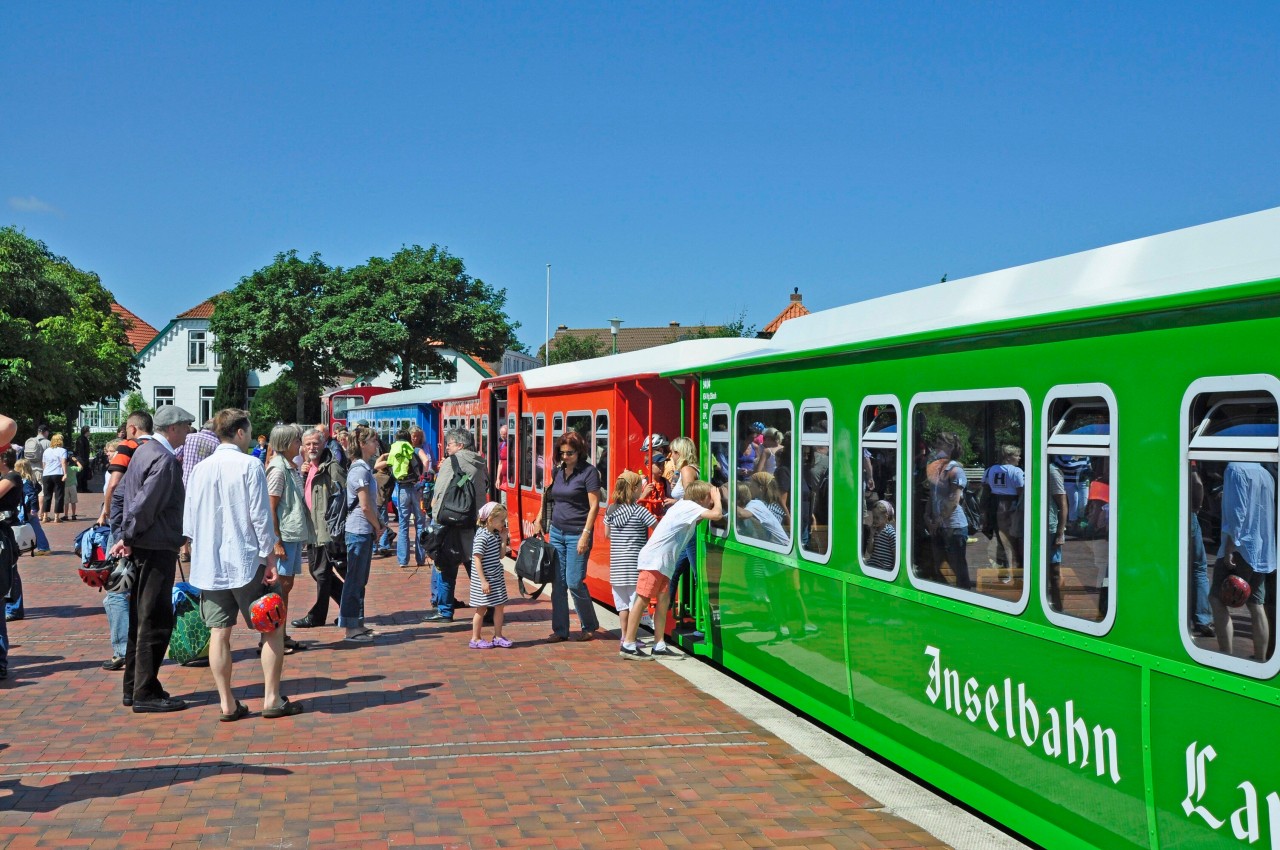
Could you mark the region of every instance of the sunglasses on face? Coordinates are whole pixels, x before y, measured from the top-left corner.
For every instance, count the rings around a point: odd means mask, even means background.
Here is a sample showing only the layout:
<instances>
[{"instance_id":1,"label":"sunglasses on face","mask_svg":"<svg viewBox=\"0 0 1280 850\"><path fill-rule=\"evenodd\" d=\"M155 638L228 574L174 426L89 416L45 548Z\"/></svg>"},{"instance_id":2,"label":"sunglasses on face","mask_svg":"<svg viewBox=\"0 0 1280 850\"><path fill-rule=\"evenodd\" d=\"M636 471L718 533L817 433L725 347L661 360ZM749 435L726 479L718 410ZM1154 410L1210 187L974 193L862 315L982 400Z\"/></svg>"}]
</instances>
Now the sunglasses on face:
<instances>
[{"instance_id":1,"label":"sunglasses on face","mask_svg":"<svg viewBox=\"0 0 1280 850\"><path fill-rule=\"evenodd\" d=\"M561 450L560 455L563 456L573 456L577 455L577 451L570 449L564 449L566 450Z\"/></svg>"}]
</instances>

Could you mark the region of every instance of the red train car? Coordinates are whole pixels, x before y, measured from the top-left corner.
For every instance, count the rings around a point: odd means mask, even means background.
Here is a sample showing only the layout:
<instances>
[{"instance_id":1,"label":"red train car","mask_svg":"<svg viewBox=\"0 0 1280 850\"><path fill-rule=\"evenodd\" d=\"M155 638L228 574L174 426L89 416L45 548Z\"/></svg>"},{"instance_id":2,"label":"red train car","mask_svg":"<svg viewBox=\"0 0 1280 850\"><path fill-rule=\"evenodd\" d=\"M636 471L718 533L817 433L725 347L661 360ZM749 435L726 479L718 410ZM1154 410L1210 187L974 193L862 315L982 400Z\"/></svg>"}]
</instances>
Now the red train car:
<instances>
[{"instance_id":1,"label":"red train car","mask_svg":"<svg viewBox=\"0 0 1280 850\"><path fill-rule=\"evenodd\" d=\"M442 426L477 427L477 445L489 464L492 499L501 496L509 510L513 546L517 547L541 513L543 491L551 476L555 441L568 430L579 431L600 474L602 494L587 571L587 586L594 598L612 605L609 580L609 542L603 531L603 512L614 480L623 469L648 472L649 458L640 449L646 435L658 432L670 437L698 434L697 387L692 379L674 380L658 376L688 363L706 362L744 352L759 345L755 339L710 339L685 341L629 353L551 366L484 380L477 394L440 401ZM500 435L503 424L506 428L505 441Z\"/></svg>"},{"instance_id":2,"label":"red train car","mask_svg":"<svg viewBox=\"0 0 1280 850\"><path fill-rule=\"evenodd\" d=\"M325 392L321 398L321 421L327 433L332 435L334 426L339 425L345 427L347 423L347 412L350 408L366 404L375 396L391 392L390 388L370 386L344 386Z\"/></svg>"}]
</instances>

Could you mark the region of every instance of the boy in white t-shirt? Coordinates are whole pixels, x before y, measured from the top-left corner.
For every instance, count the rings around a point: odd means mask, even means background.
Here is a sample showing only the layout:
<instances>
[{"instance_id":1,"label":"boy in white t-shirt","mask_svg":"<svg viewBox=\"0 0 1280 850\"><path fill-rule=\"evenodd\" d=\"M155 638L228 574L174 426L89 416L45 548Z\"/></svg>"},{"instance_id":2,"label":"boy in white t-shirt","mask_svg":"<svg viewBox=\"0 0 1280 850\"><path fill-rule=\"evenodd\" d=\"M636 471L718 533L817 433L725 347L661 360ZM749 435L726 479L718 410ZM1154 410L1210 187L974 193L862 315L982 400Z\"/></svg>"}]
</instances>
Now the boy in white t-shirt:
<instances>
[{"instance_id":1,"label":"boy in white t-shirt","mask_svg":"<svg viewBox=\"0 0 1280 850\"><path fill-rule=\"evenodd\" d=\"M666 592L680 557L701 520L717 521L723 518L719 490L698 479L687 486L682 500L669 507L638 556L639 577L620 652L621 657L632 660L648 660L654 657L680 659L685 656L668 648L664 640L670 595ZM658 639L649 655L635 643L641 616L656 596L657 608L654 624Z\"/></svg>"}]
</instances>

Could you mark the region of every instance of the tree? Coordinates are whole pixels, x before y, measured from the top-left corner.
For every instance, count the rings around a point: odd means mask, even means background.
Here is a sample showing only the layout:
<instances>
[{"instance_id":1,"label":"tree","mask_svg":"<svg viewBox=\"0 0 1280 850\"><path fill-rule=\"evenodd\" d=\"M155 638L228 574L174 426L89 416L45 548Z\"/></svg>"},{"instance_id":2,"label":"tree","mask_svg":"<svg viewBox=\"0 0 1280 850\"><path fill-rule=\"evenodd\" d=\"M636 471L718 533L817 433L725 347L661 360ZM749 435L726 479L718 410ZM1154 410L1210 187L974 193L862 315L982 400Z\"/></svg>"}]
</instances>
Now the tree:
<instances>
[{"instance_id":1,"label":"tree","mask_svg":"<svg viewBox=\"0 0 1280 850\"><path fill-rule=\"evenodd\" d=\"M322 386L333 384L350 360L345 355L348 339L335 334L334 310L347 278L340 269L331 269L314 253L305 261L293 250L276 255L274 262L241 279L236 287L214 298L214 312L209 325L221 357L239 355L243 368L263 370L276 363L288 366L296 394L293 421L304 421L308 396L318 396Z\"/></svg>"},{"instance_id":2,"label":"tree","mask_svg":"<svg viewBox=\"0 0 1280 850\"><path fill-rule=\"evenodd\" d=\"M697 327L690 330L683 338L687 339L724 338L751 338L757 335L757 326L746 324L746 311L742 310L733 320L717 327L709 327L703 322Z\"/></svg>"},{"instance_id":3,"label":"tree","mask_svg":"<svg viewBox=\"0 0 1280 850\"><path fill-rule=\"evenodd\" d=\"M124 402L123 408L125 417L140 411L149 413L153 413L152 409L146 402L141 392L135 390L129 393Z\"/></svg>"},{"instance_id":4,"label":"tree","mask_svg":"<svg viewBox=\"0 0 1280 850\"><path fill-rule=\"evenodd\" d=\"M10 226L0 228L0 398L5 398L6 413L21 421L63 418L73 423L82 405L119 394L137 383L137 368L123 321L110 310L114 299L96 274L78 269L65 258L54 255L44 243L34 240Z\"/></svg>"},{"instance_id":5,"label":"tree","mask_svg":"<svg viewBox=\"0 0 1280 850\"><path fill-rule=\"evenodd\" d=\"M221 371L218 378L213 401L214 411L229 408L240 408L244 406L248 388L247 382L248 370L244 367L239 350L232 347L228 351L220 352Z\"/></svg>"},{"instance_id":6,"label":"tree","mask_svg":"<svg viewBox=\"0 0 1280 850\"><path fill-rule=\"evenodd\" d=\"M295 404L298 393L298 385L292 375L286 372L270 383L260 388L250 405L249 412L251 423L256 433L267 434L275 424L301 421L303 417L295 417Z\"/></svg>"},{"instance_id":7,"label":"tree","mask_svg":"<svg viewBox=\"0 0 1280 850\"><path fill-rule=\"evenodd\" d=\"M376 257L344 274L346 285L336 289L328 332L342 342L342 356L350 369L363 374L395 368L399 374L394 387L405 390L423 381L428 373L454 380L457 366L441 352L446 348L485 360L496 360L516 342L515 331L518 326L505 313L506 293L466 274L464 262L436 245L426 248L416 245L398 250L389 260Z\"/></svg>"},{"instance_id":8,"label":"tree","mask_svg":"<svg viewBox=\"0 0 1280 850\"><path fill-rule=\"evenodd\" d=\"M604 356L607 352L603 343L596 336L580 336L564 334L555 336L551 341L551 355L550 364L573 362ZM539 360L545 361L545 344L539 347L537 356Z\"/></svg>"}]
</instances>

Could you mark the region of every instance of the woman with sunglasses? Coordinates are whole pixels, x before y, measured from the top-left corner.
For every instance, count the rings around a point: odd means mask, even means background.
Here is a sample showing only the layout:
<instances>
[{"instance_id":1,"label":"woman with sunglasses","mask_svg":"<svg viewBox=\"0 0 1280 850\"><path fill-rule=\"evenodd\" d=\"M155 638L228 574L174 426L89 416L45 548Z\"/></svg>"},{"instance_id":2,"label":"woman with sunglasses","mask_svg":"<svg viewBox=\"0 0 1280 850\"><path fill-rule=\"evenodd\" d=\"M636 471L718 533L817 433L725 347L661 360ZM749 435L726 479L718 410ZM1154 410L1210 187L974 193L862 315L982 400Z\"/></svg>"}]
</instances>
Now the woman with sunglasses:
<instances>
[{"instance_id":1,"label":"woman with sunglasses","mask_svg":"<svg viewBox=\"0 0 1280 850\"><path fill-rule=\"evenodd\" d=\"M600 478L597 468L589 462L584 441L576 431L568 431L557 442L559 461L555 467L552 481L544 493L544 509L535 529L542 534L545 518L549 512L549 541L558 556L555 576L552 587L552 643L569 639L569 615L566 591L571 594L583 630L574 640L592 640L600 635L600 625L585 583L586 569L592 543L592 534L599 507Z\"/></svg>"}]
</instances>

